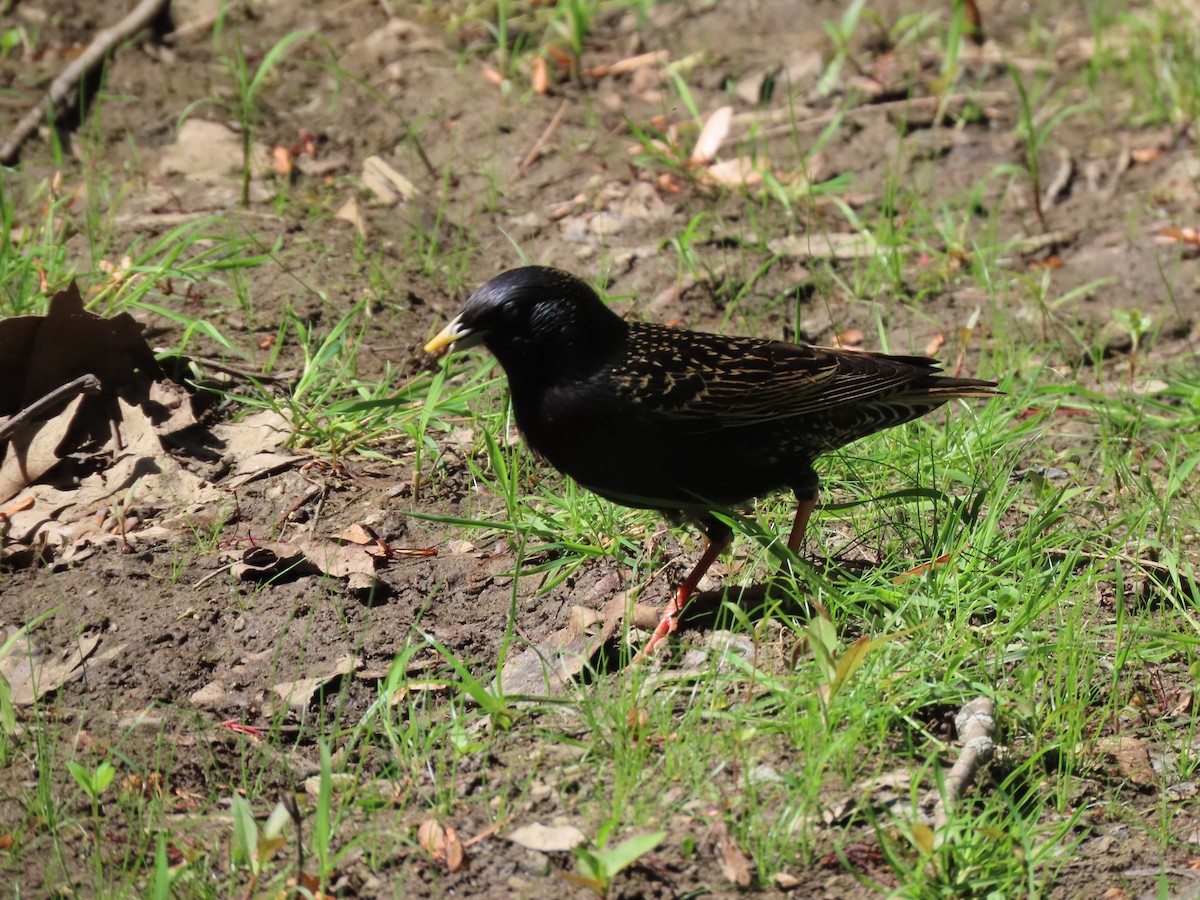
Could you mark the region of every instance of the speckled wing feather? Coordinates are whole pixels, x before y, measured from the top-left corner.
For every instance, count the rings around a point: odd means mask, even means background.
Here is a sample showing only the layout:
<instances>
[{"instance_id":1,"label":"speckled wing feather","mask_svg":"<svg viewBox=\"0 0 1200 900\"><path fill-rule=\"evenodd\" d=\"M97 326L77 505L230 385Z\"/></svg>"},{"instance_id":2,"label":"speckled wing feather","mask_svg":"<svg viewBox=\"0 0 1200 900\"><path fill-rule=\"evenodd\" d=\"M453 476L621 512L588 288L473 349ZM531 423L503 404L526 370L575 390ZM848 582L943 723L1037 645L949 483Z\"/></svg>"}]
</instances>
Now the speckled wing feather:
<instances>
[{"instance_id":1,"label":"speckled wing feather","mask_svg":"<svg viewBox=\"0 0 1200 900\"><path fill-rule=\"evenodd\" d=\"M614 389L636 408L686 424L691 430L707 420L714 429L758 424L804 416L818 419L854 404L938 405L950 396L970 395L966 383L948 379L939 387L936 361L922 357L893 357L880 354L819 348L772 341L688 332L655 325L631 326L623 364L612 373ZM906 397L905 387L928 381Z\"/></svg>"}]
</instances>

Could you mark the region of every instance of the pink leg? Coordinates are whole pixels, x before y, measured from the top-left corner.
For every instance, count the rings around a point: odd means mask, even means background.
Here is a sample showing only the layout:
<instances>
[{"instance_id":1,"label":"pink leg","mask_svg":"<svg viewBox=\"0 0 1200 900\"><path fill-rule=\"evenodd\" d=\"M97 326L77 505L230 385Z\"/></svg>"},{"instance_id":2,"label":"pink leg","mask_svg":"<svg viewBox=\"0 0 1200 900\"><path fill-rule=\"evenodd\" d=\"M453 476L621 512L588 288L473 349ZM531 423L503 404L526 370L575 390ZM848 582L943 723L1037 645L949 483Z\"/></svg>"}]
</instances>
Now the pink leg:
<instances>
[{"instance_id":1,"label":"pink leg","mask_svg":"<svg viewBox=\"0 0 1200 900\"><path fill-rule=\"evenodd\" d=\"M667 604L656 629L649 641L643 649L633 660L634 665L653 655L656 646L677 629L679 615L695 591L700 581L717 558L731 543L732 535L726 535L715 541L709 541L701 557L680 587L675 598Z\"/></svg>"},{"instance_id":2,"label":"pink leg","mask_svg":"<svg viewBox=\"0 0 1200 900\"><path fill-rule=\"evenodd\" d=\"M818 492L814 491L811 497L805 498L798 498L798 506L787 544L790 551L794 553L798 552L804 541L805 533L811 514L816 505Z\"/></svg>"},{"instance_id":3,"label":"pink leg","mask_svg":"<svg viewBox=\"0 0 1200 900\"><path fill-rule=\"evenodd\" d=\"M803 543L808 522L817 502L817 494L815 490L811 497L805 498L798 498L798 506L793 525L788 540L788 547L794 554L798 552ZM829 619L829 614L817 600L814 598L807 601L813 605L824 618Z\"/></svg>"}]
</instances>

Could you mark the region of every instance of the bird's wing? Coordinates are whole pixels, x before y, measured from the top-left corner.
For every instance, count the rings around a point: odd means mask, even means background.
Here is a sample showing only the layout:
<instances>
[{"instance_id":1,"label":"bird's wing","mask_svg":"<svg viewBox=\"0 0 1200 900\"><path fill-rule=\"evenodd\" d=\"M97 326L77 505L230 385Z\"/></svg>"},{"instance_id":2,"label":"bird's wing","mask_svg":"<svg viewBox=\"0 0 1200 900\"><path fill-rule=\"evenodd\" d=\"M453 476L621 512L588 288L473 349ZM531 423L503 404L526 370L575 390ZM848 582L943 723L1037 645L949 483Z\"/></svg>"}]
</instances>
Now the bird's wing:
<instances>
[{"instance_id":1,"label":"bird's wing","mask_svg":"<svg viewBox=\"0 0 1200 900\"><path fill-rule=\"evenodd\" d=\"M921 357L895 357L872 353L836 350L771 341L688 332L651 325L632 326L623 362L609 373L615 390L638 410L694 428L710 422L713 429L757 424L802 416L819 416L850 404L869 402L899 393L902 386L928 377L938 370L935 361Z\"/></svg>"}]
</instances>

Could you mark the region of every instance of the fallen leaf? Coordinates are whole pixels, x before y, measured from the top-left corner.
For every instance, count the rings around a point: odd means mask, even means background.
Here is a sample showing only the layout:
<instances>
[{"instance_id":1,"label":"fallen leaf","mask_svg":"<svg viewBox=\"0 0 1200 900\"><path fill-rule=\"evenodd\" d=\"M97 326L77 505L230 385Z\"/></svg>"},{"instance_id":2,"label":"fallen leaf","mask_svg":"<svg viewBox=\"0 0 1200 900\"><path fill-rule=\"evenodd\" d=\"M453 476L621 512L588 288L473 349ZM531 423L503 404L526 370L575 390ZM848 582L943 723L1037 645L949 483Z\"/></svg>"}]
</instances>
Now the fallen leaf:
<instances>
[{"instance_id":1,"label":"fallen leaf","mask_svg":"<svg viewBox=\"0 0 1200 900\"><path fill-rule=\"evenodd\" d=\"M773 880L775 884L780 890L789 891L799 887L801 883L799 878L786 872L779 872L774 876Z\"/></svg>"},{"instance_id":2,"label":"fallen leaf","mask_svg":"<svg viewBox=\"0 0 1200 900\"><path fill-rule=\"evenodd\" d=\"M418 195L419 191L411 181L378 156L370 156L363 161L362 179L365 186L374 193L381 204L391 206L401 202L408 202Z\"/></svg>"},{"instance_id":3,"label":"fallen leaf","mask_svg":"<svg viewBox=\"0 0 1200 900\"><path fill-rule=\"evenodd\" d=\"M277 696L295 710L306 709L318 690L335 679L351 673L358 667L358 659L351 655L345 655L335 662L329 671L319 675L274 685L272 689Z\"/></svg>"},{"instance_id":4,"label":"fallen leaf","mask_svg":"<svg viewBox=\"0 0 1200 900\"><path fill-rule=\"evenodd\" d=\"M0 661L0 674L8 681L11 691L11 702L17 706L28 706L83 674L83 663L93 655L101 640L100 636L85 636L79 638L75 647L64 657L51 657L45 653L38 655L32 648L27 638L19 639L11 649L9 655Z\"/></svg>"},{"instance_id":5,"label":"fallen leaf","mask_svg":"<svg viewBox=\"0 0 1200 900\"><path fill-rule=\"evenodd\" d=\"M827 233L819 232L796 235L790 235L770 241L768 246L772 253L791 260L823 259L857 259L873 257L877 251L874 239L868 234L854 232L848 233Z\"/></svg>"},{"instance_id":6,"label":"fallen leaf","mask_svg":"<svg viewBox=\"0 0 1200 900\"><path fill-rule=\"evenodd\" d=\"M209 183L229 182L231 176L241 174L245 162L242 136L221 123L193 117L186 119L178 129L175 142L164 150L159 162L159 172L164 175L178 174L194 180ZM250 166L252 174L257 177L271 170L270 151L262 144L256 142L251 145Z\"/></svg>"},{"instance_id":7,"label":"fallen leaf","mask_svg":"<svg viewBox=\"0 0 1200 900\"><path fill-rule=\"evenodd\" d=\"M1114 761L1120 774L1136 784L1148 786L1156 785L1160 782L1152 766L1148 746L1141 739L1128 735L1114 735L1101 738L1095 743L1095 753L1109 757Z\"/></svg>"},{"instance_id":8,"label":"fallen leaf","mask_svg":"<svg viewBox=\"0 0 1200 900\"><path fill-rule=\"evenodd\" d=\"M715 163L702 170L702 174L709 180L717 184L730 187L754 187L762 184L763 180L761 168L764 164L745 156L740 156L735 158Z\"/></svg>"},{"instance_id":9,"label":"fallen leaf","mask_svg":"<svg viewBox=\"0 0 1200 900\"><path fill-rule=\"evenodd\" d=\"M0 382L5 388L0 394L0 415L14 414L82 373L94 374L101 381L101 395L92 405L101 408L111 403L121 388L144 390L153 379L161 376L161 370L143 335L143 326L127 313L106 319L86 311L77 284L73 283L53 296L46 315L13 317L0 321ZM93 429L101 440L109 430L106 417L101 417Z\"/></svg>"},{"instance_id":10,"label":"fallen leaf","mask_svg":"<svg viewBox=\"0 0 1200 900\"><path fill-rule=\"evenodd\" d=\"M366 526L360 523L354 523L337 535L337 540L360 545L372 545L376 543L378 539L374 533Z\"/></svg>"},{"instance_id":11,"label":"fallen leaf","mask_svg":"<svg viewBox=\"0 0 1200 900\"><path fill-rule=\"evenodd\" d=\"M715 159L718 151L728 135L733 115L733 108L729 106L722 106L712 112L707 119L697 140L691 155L692 162L697 164L706 165Z\"/></svg>"},{"instance_id":12,"label":"fallen leaf","mask_svg":"<svg viewBox=\"0 0 1200 900\"><path fill-rule=\"evenodd\" d=\"M653 67L670 59L670 52L664 49L645 53L623 59L613 63L598 65L584 71L587 76L595 78L632 72Z\"/></svg>"},{"instance_id":13,"label":"fallen leaf","mask_svg":"<svg viewBox=\"0 0 1200 900\"><path fill-rule=\"evenodd\" d=\"M1156 241L1162 244L1174 244L1178 243L1193 244L1200 244L1200 230L1193 227L1178 227L1168 226L1161 229Z\"/></svg>"},{"instance_id":14,"label":"fallen leaf","mask_svg":"<svg viewBox=\"0 0 1200 900\"><path fill-rule=\"evenodd\" d=\"M749 887L753 879L749 857L741 850L736 840L728 831L723 822L718 821L715 830L719 849L718 862L723 875L727 880L744 888Z\"/></svg>"},{"instance_id":15,"label":"fallen leaf","mask_svg":"<svg viewBox=\"0 0 1200 900\"><path fill-rule=\"evenodd\" d=\"M537 822L517 828L505 835L506 839L525 848L541 852L557 852L568 851L586 842L586 837L580 829L572 825L546 826Z\"/></svg>"},{"instance_id":16,"label":"fallen leaf","mask_svg":"<svg viewBox=\"0 0 1200 900\"><path fill-rule=\"evenodd\" d=\"M214 426L211 430L213 437L220 442L223 456L234 463L222 486L234 491L254 480L279 472L305 461L307 457L282 449L293 433L292 422L282 414L270 409L262 409L238 420Z\"/></svg>"},{"instance_id":17,"label":"fallen leaf","mask_svg":"<svg viewBox=\"0 0 1200 900\"><path fill-rule=\"evenodd\" d=\"M60 455L56 452L64 440L85 397L78 394L56 415L48 419L31 422L20 428L9 438L7 451L0 466L0 503L9 500L29 485L38 481L60 461Z\"/></svg>"},{"instance_id":18,"label":"fallen leaf","mask_svg":"<svg viewBox=\"0 0 1200 900\"><path fill-rule=\"evenodd\" d=\"M275 580L285 576L295 578L313 574L323 574L331 577L347 579L347 588L353 591L367 590L374 586L376 557L365 548L358 545L343 545L331 540L302 540L295 542L275 542L252 547L240 552L240 556L230 568L234 576L242 580L251 581Z\"/></svg>"},{"instance_id":19,"label":"fallen leaf","mask_svg":"<svg viewBox=\"0 0 1200 900\"><path fill-rule=\"evenodd\" d=\"M357 199L352 196L335 212L334 219L349 222L363 239L367 239L367 224L359 209Z\"/></svg>"},{"instance_id":20,"label":"fallen leaf","mask_svg":"<svg viewBox=\"0 0 1200 900\"><path fill-rule=\"evenodd\" d=\"M848 349L861 349L865 338L863 331L859 329L849 329L834 336L833 341L833 346L837 348Z\"/></svg>"},{"instance_id":21,"label":"fallen leaf","mask_svg":"<svg viewBox=\"0 0 1200 900\"><path fill-rule=\"evenodd\" d=\"M545 59L542 57L535 57L532 64L531 81L531 85L533 90L536 94L543 95L547 93L549 85L548 71Z\"/></svg>"},{"instance_id":22,"label":"fallen leaf","mask_svg":"<svg viewBox=\"0 0 1200 900\"><path fill-rule=\"evenodd\" d=\"M275 173L281 176L286 177L290 176L293 169L292 152L289 148L281 146L275 146L271 152L271 166Z\"/></svg>"}]
</instances>

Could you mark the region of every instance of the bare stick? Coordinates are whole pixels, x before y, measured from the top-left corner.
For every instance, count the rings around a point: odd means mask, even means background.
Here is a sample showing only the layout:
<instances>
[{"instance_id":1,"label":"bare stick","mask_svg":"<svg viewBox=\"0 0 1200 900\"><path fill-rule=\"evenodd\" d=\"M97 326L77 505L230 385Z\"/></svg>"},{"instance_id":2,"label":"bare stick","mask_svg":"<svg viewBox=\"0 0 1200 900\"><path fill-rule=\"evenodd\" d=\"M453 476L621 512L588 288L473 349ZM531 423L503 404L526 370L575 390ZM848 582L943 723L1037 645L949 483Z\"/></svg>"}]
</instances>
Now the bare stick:
<instances>
[{"instance_id":1,"label":"bare stick","mask_svg":"<svg viewBox=\"0 0 1200 900\"><path fill-rule=\"evenodd\" d=\"M1002 103L1011 99L1004 92L979 92L948 95L944 97L919 97L830 110L813 115L806 115L812 111L803 107L803 114L796 116L793 110L779 109L734 115L732 125L749 125L758 123L771 126L762 129L757 135L762 138L777 136L790 133L792 129L823 126L840 116L849 119L863 118L873 114L884 113L889 114L906 110L936 111L942 103L948 108L971 102L981 105Z\"/></svg>"},{"instance_id":2,"label":"bare stick","mask_svg":"<svg viewBox=\"0 0 1200 900\"><path fill-rule=\"evenodd\" d=\"M513 177L513 181L519 180L540 156L546 145L560 124L568 106L568 101L564 100L561 104L543 133L517 168Z\"/></svg>"},{"instance_id":3,"label":"bare stick","mask_svg":"<svg viewBox=\"0 0 1200 900\"><path fill-rule=\"evenodd\" d=\"M963 749L951 770L945 777L944 792L938 801L933 812L934 828L938 829L946 824L957 800L974 779L979 766L991 756L993 749L992 735L995 727L993 701L986 697L979 697L965 704L955 717L955 726Z\"/></svg>"},{"instance_id":4,"label":"bare stick","mask_svg":"<svg viewBox=\"0 0 1200 900\"><path fill-rule=\"evenodd\" d=\"M35 419L50 410L66 403L80 393L98 394L101 386L98 378L91 374L85 374L51 391L0 424L0 441L6 440L21 427L28 422Z\"/></svg>"},{"instance_id":5,"label":"bare stick","mask_svg":"<svg viewBox=\"0 0 1200 900\"><path fill-rule=\"evenodd\" d=\"M16 124L0 151L0 163L9 164L14 162L20 147L46 117L48 107L54 119L74 104L79 83L86 73L101 62L115 46L144 27L166 7L168 0L142 0L133 10L114 26L99 31L88 48L67 67L51 84L44 103L38 103Z\"/></svg>"}]
</instances>

